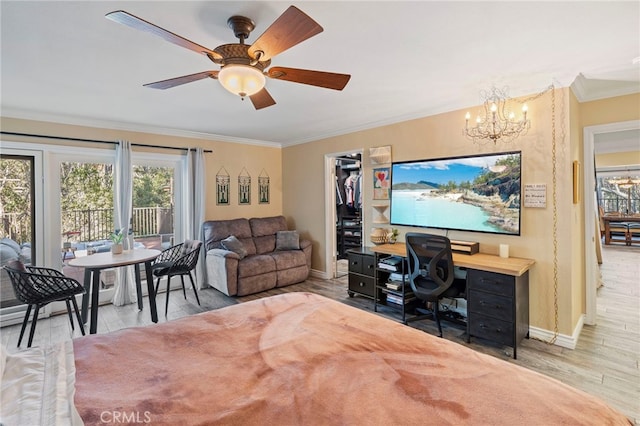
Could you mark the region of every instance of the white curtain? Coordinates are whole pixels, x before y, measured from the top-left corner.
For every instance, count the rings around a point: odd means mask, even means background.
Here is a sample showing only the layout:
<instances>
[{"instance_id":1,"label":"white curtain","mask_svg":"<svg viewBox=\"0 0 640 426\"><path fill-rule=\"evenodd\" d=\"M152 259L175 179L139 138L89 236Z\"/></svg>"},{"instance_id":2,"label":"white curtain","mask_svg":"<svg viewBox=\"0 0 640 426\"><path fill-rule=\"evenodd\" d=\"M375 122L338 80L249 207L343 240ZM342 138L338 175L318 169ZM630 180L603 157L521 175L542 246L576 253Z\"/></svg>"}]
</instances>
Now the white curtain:
<instances>
[{"instance_id":1,"label":"white curtain","mask_svg":"<svg viewBox=\"0 0 640 426\"><path fill-rule=\"evenodd\" d=\"M131 156L131 144L127 141L118 141L116 148L116 158L114 170L114 225L115 229L120 229L127 237L132 214L133 176L133 172ZM133 266L117 268L117 275L115 290L112 302L116 307L135 302L135 285L134 270Z\"/></svg>"},{"instance_id":2,"label":"white curtain","mask_svg":"<svg viewBox=\"0 0 640 426\"><path fill-rule=\"evenodd\" d=\"M204 159L204 152L202 148L198 148L188 151L186 160L187 164L186 171L187 177L186 181L187 185L187 199L183 232L186 239L202 240L202 233L201 229L205 214L205 204L204 206L205 194ZM205 253L204 246L200 251L200 257L195 271L196 279L196 284L199 289L204 287L206 282Z\"/></svg>"}]
</instances>

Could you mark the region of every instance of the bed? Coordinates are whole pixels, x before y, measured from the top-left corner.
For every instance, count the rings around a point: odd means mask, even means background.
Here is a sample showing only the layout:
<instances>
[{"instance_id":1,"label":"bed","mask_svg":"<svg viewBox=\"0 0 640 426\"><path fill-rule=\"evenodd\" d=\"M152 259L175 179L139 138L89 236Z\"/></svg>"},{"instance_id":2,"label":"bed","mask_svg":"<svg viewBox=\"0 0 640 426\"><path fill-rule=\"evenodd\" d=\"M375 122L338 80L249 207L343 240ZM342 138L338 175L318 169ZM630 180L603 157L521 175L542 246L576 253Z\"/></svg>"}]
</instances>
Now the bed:
<instances>
[{"instance_id":1,"label":"bed","mask_svg":"<svg viewBox=\"0 0 640 426\"><path fill-rule=\"evenodd\" d=\"M59 374L75 405L58 404L72 417L77 413L85 424L124 423L146 423L155 425L264 424L382 424L386 425L461 424L631 424L627 418L598 399L548 377L378 316L311 293L288 293L236 305L165 323L78 338L58 352L72 352L74 363L58 355L66 370ZM69 383L75 365L75 383Z\"/></svg>"}]
</instances>

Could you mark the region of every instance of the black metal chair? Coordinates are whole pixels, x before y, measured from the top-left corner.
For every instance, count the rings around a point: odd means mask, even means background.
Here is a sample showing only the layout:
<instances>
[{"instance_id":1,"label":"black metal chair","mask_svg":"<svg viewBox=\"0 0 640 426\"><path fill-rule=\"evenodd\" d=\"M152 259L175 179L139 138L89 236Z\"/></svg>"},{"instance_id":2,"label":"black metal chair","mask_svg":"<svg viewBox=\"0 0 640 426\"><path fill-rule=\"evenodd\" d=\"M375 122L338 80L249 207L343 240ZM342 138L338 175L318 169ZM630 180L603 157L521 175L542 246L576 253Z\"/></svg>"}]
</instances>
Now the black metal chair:
<instances>
[{"instance_id":1,"label":"black metal chair","mask_svg":"<svg viewBox=\"0 0 640 426\"><path fill-rule=\"evenodd\" d=\"M10 277L16 297L20 302L27 304L27 310L23 322L17 346L20 346L32 308L35 307L27 348L31 346L40 308L54 301L65 301L72 330L75 330L70 301L73 305L82 335L86 335L75 297L76 295L85 293L84 287L77 281L66 276L57 270L43 267L25 266L20 260L13 260L3 267Z\"/></svg>"},{"instance_id":2,"label":"black metal chair","mask_svg":"<svg viewBox=\"0 0 640 426\"><path fill-rule=\"evenodd\" d=\"M442 337L442 331L440 320L439 304L441 299L446 297L453 298L463 297L464 288L459 287L465 283L457 281L454 276L453 256L449 239L444 236L420 233L407 233L405 237L408 263L409 281L411 288L417 299L423 301L426 306L429 302L433 308L425 310L418 308L419 315L407 319L405 323L432 317L436 322L440 337Z\"/></svg>"},{"instance_id":3,"label":"black metal chair","mask_svg":"<svg viewBox=\"0 0 640 426\"><path fill-rule=\"evenodd\" d=\"M152 274L157 277L155 291L157 295L161 277L167 276L167 288L166 297L165 316L167 315L169 299L171 277L176 276L180 276L183 290L183 294L186 300L186 293L184 281L184 276L188 275L191 281L192 286L198 305L200 305L198 294L191 272L197 264L202 243L200 240L186 240L185 242L173 246L161 252L152 265Z\"/></svg>"}]
</instances>

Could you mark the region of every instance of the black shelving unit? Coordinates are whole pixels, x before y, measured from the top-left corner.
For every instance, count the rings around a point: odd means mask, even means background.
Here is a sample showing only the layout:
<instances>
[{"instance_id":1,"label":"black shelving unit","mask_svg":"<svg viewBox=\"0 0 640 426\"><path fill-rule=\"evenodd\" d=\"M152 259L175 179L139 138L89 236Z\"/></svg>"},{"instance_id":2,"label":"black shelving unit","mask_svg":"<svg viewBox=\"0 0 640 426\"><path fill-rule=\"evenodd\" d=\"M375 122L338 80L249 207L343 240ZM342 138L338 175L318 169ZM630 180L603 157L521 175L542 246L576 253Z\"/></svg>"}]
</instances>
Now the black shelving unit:
<instances>
[{"instance_id":1,"label":"black shelving unit","mask_svg":"<svg viewBox=\"0 0 640 426\"><path fill-rule=\"evenodd\" d=\"M391 280L393 271L378 267L381 260L391 256L383 254L376 254L375 259L375 286L374 311L378 313L378 308L381 307L400 313L402 318L403 324L406 320L406 315L414 312L416 307L420 302L415 296L406 277L408 270L405 258L401 261L396 269L395 273L400 274L400 280ZM400 287L396 288L389 288L388 283Z\"/></svg>"},{"instance_id":2,"label":"black shelving unit","mask_svg":"<svg viewBox=\"0 0 640 426\"><path fill-rule=\"evenodd\" d=\"M338 259L344 259L348 257L347 251L350 249L356 249L362 247L362 225L360 216L343 216L337 225L337 255Z\"/></svg>"}]
</instances>

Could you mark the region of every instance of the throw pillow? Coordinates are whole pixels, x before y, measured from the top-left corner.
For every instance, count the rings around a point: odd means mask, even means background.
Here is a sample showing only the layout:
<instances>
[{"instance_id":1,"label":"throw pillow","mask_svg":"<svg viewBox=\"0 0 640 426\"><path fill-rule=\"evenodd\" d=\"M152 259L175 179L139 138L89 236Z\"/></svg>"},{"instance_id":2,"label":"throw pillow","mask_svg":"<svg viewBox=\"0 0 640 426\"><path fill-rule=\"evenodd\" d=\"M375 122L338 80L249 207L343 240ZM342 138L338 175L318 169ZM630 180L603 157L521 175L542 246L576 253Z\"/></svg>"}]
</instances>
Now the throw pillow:
<instances>
[{"instance_id":1,"label":"throw pillow","mask_svg":"<svg viewBox=\"0 0 640 426\"><path fill-rule=\"evenodd\" d=\"M247 251L244 247L241 241L239 241L236 237L232 235L224 239L220 242L223 248L230 251L234 252L242 259L247 256Z\"/></svg>"},{"instance_id":2,"label":"throw pillow","mask_svg":"<svg viewBox=\"0 0 640 426\"><path fill-rule=\"evenodd\" d=\"M299 240L299 236L297 231L278 231L276 235L276 251L289 250L300 250Z\"/></svg>"},{"instance_id":3,"label":"throw pillow","mask_svg":"<svg viewBox=\"0 0 640 426\"><path fill-rule=\"evenodd\" d=\"M1 239L0 242L1 245L6 246L12 249L16 254L18 257L21 253L21 248L19 244L13 240L5 237L5 238Z\"/></svg>"}]
</instances>

